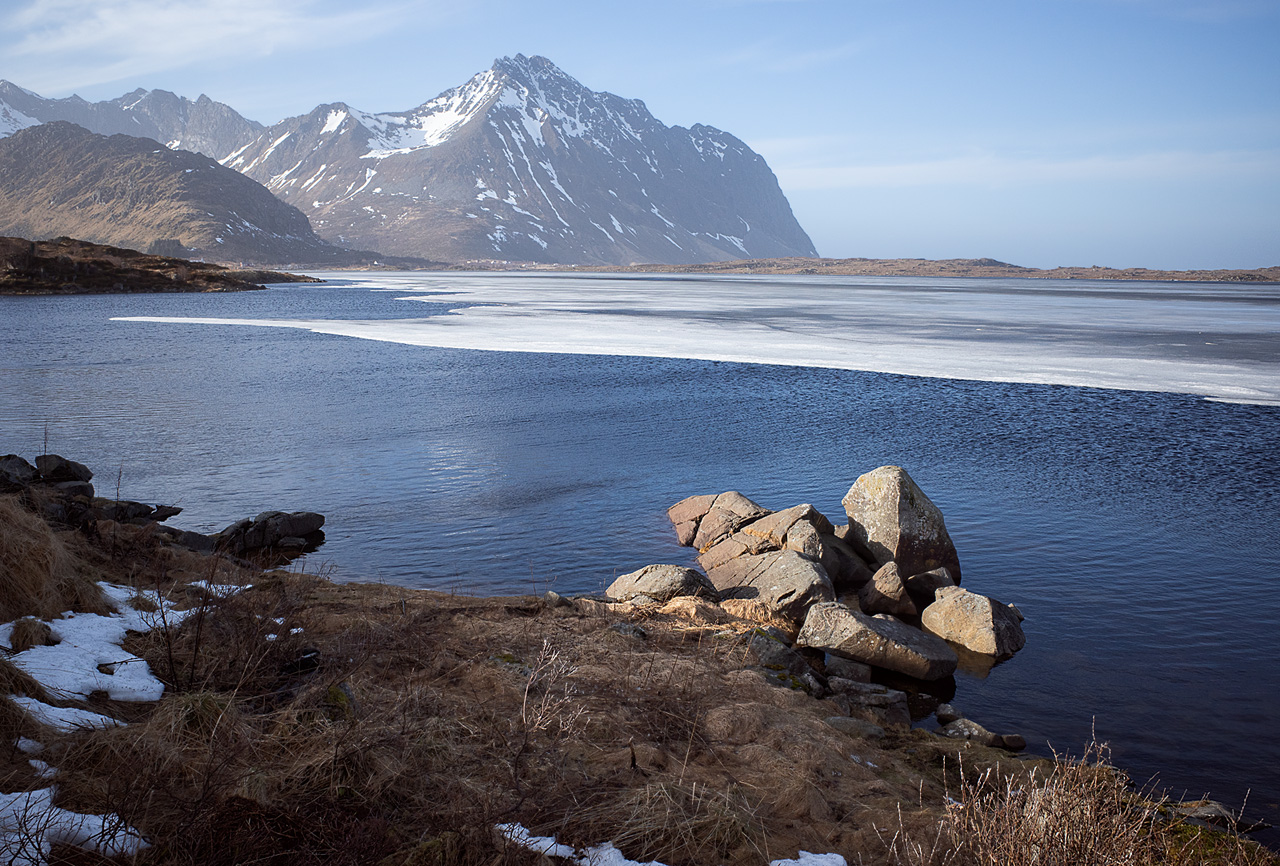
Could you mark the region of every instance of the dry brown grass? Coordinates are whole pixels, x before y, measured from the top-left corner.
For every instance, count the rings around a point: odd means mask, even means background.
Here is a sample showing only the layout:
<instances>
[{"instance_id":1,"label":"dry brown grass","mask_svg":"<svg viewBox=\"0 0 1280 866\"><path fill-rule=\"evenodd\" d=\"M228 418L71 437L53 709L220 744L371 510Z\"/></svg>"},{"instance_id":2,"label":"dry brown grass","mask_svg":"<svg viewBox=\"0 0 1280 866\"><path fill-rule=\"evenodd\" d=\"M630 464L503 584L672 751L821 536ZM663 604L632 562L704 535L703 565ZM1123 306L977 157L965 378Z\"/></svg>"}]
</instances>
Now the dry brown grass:
<instances>
[{"instance_id":1,"label":"dry brown grass","mask_svg":"<svg viewBox=\"0 0 1280 866\"><path fill-rule=\"evenodd\" d=\"M51 626L42 620L28 616L15 620L10 636L10 649L15 653L23 652L35 646L46 646L55 644L52 634Z\"/></svg>"},{"instance_id":2,"label":"dry brown grass","mask_svg":"<svg viewBox=\"0 0 1280 866\"><path fill-rule=\"evenodd\" d=\"M1046 777L1034 772L1002 774L991 768L964 781L958 801L952 801L936 830L926 833L908 833L900 822L898 832L885 840L893 863L908 866L1135 866L1214 864L1221 866L1273 866L1278 862L1271 853L1239 837L1195 828L1167 817L1163 800L1134 792L1127 776L1110 765L1107 745L1091 743L1078 760L1060 757Z\"/></svg>"},{"instance_id":3,"label":"dry brown grass","mask_svg":"<svg viewBox=\"0 0 1280 866\"><path fill-rule=\"evenodd\" d=\"M23 695L45 701L49 701L49 696L42 685L24 670L20 668L7 658L0 656L0 695Z\"/></svg>"},{"instance_id":4,"label":"dry brown grass","mask_svg":"<svg viewBox=\"0 0 1280 866\"><path fill-rule=\"evenodd\" d=\"M26 510L16 496L0 496L0 622L27 616L49 619L66 610L107 613L110 609L95 581L85 573L84 566L43 519Z\"/></svg>"}]
</instances>

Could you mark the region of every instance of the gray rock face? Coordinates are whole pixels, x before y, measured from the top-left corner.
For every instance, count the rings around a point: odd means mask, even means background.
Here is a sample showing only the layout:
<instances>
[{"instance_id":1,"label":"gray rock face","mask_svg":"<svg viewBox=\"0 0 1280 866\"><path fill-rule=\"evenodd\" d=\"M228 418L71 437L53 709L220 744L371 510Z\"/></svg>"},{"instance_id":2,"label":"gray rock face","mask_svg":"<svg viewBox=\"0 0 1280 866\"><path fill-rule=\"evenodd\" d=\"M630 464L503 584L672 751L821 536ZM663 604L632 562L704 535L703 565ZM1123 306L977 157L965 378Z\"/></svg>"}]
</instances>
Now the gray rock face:
<instances>
[{"instance_id":1,"label":"gray rock face","mask_svg":"<svg viewBox=\"0 0 1280 866\"><path fill-rule=\"evenodd\" d=\"M837 603L820 603L810 607L797 641L797 645L810 647L923 680L940 679L954 673L958 661L955 653L943 640L892 619L880 619L850 609Z\"/></svg>"},{"instance_id":2,"label":"gray rock face","mask_svg":"<svg viewBox=\"0 0 1280 866\"><path fill-rule=\"evenodd\" d=\"M626 602L641 596L646 596L659 603L664 603L678 596L700 596L714 600L719 599L715 588L704 575L690 568L669 564L653 564L617 578L606 590L607 596Z\"/></svg>"},{"instance_id":3,"label":"gray rock face","mask_svg":"<svg viewBox=\"0 0 1280 866\"><path fill-rule=\"evenodd\" d=\"M872 572L858 554L842 539L836 533L821 535L818 558L838 592L855 591L872 579Z\"/></svg>"},{"instance_id":4,"label":"gray rock face","mask_svg":"<svg viewBox=\"0 0 1280 866\"><path fill-rule=\"evenodd\" d=\"M1026 640L1017 615L1006 606L991 598L957 587L943 587L937 590L936 600L922 612L921 621L924 628L940 637L961 645L970 651L999 658L1011 656L1025 645Z\"/></svg>"},{"instance_id":5,"label":"gray rock face","mask_svg":"<svg viewBox=\"0 0 1280 866\"><path fill-rule=\"evenodd\" d=\"M55 454L48 454L35 457L35 465L41 476L42 480L49 482L89 482L93 477L93 472L83 464L67 459Z\"/></svg>"},{"instance_id":6,"label":"gray rock face","mask_svg":"<svg viewBox=\"0 0 1280 866\"><path fill-rule=\"evenodd\" d=\"M883 613L895 616L915 616L918 612L903 582L897 564L890 562L878 569L870 580L858 590L859 605L864 612L871 614Z\"/></svg>"},{"instance_id":7,"label":"gray rock face","mask_svg":"<svg viewBox=\"0 0 1280 866\"><path fill-rule=\"evenodd\" d=\"M13 489L19 489L30 484L38 478L38 470L19 455L10 454L0 457L0 490Z\"/></svg>"},{"instance_id":8,"label":"gray rock face","mask_svg":"<svg viewBox=\"0 0 1280 866\"><path fill-rule=\"evenodd\" d=\"M805 619L805 613L813 604L830 601L835 597L830 581L820 565L792 551L778 551L764 554L742 556L708 572L708 576L724 599L739 598L759 601L778 613L797 621Z\"/></svg>"},{"instance_id":9,"label":"gray rock face","mask_svg":"<svg viewBox=\"0 0 1280 866\"><path fill-rule=\"evenodd\" d=\"M543 57L514 56L409 111L373 114L338 102L267 128L244 149L220 155L224 165L240 170L308 213L321 236L350 246L445 260L492 259L589 264L684 263L785 255L817 255L764 160L734 136L708 126L668 127L653 117L641 101L589 90Z\"/></svg>"},{"instance_id":10,"label":"gray rock face","mask_svg":"<svg viewBox=\"0 0 1280 866\"><path fill-rule=\"evenodd\" d=\"M856 550L863 549L880 564L892 561L897 563L902 574L913 575L941 567L947 568L957 583L961 575L957 553L945 527L942 514L900 466L883 466L859 477L844 498L843 503L849 519L848 540Z\"/></svg>"},{"instance_id":11,"label":"gray rock face","mask_svg":"<svg viewBox=\"0 0 1280 866\"><path fill-rule=\"evenodd\" d=\"M192 151L217 159L253 141L263 129L261 124L245 119L228 106L201 95L195 102L166 91L138 89L114 100L90 103L77 96L60 99L48 99L4 81L0 81L0 137L35 123L67 121L101 135L121 134L157 140L170 148ZM9 122L2 123L7 113Z\"/></svg>"}]
</instances>

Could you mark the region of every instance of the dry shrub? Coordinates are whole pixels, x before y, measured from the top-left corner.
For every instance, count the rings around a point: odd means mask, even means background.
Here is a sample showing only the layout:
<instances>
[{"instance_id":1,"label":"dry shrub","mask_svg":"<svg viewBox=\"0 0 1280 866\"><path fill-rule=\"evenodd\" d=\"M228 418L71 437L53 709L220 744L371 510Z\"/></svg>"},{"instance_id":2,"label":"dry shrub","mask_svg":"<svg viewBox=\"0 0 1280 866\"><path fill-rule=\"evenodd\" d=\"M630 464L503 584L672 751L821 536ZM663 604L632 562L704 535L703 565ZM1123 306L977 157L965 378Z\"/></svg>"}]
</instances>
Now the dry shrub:
<instances>
[{"instance_id":1,"label":"dry shrub","mask_svg":"<svg viewBox=\"0 0 1280 866\"><path fill-rule=\"evenodd\" d=\"M0 622L30 615L48 619L65 610L105 613L112 612L96 582L87 576L75 556L42 518L26 510L15 496L0 496Z\"/></svg>"},{"instance_id":2,"label":"dry shrub","mask_svg":"<svg viewBox=\"0 0 1280 866\"><path fill-rule=\"evenodd\" d=\"M722 792L697 783L686 785L677 781L650 783L641 788L625 789L600 805L589 807L570 817L570 835L578 835L591 844L606 837L630 859L645 862L656 860L674 866L697 866L727 861L764 861L763 848L764 835L754 807L737 784Z\"/></svg>"},{"instance_id":3,"label":"dry shrub","mask_svg":"<svg viewBox=\"0 0 1280 866\"><path fill-rule=\"evenodd\" d=\"M50 698L43 686L32 676L5 657L0 656L0 694L9 695L23 695L47 702Z\"/></svg>"},{"instance_id":4,"label":"dry shrub","mask_svg":"<svg viewBox=\"0 0 1280 866\"><path fill-rule=\"evenodd\" d=\"M52 636L52 630L49 624L34 617L28 616L15 620L10 636L10 648L15 653L20 653L35 646L48 646L56 643Z\"/></svg>"},{"instance_id":5,"label":"dry shrub","mask_svg":"<svg viewBox=\"0 0 1280 866\"><path fill-rule=\"evenodd\" d=\"M907 866L1154 866L1158 864L1221 864L1225 866L1262 866L1275 862L1268 853L1237 837L1221 837L1235 844L1206 844L1211 834L1162 817L1164 801L1133 792L1128 776L1111 766L1106 744L1090 743L1079 760L1058 758L1054 769L1043 779L1034 772L1001 777L991 769L963 783L960 800L951 802L937 831L922 837L906 832L900 819L899 831L886 841L892 863Z\"/></svg>"}]
</instances>

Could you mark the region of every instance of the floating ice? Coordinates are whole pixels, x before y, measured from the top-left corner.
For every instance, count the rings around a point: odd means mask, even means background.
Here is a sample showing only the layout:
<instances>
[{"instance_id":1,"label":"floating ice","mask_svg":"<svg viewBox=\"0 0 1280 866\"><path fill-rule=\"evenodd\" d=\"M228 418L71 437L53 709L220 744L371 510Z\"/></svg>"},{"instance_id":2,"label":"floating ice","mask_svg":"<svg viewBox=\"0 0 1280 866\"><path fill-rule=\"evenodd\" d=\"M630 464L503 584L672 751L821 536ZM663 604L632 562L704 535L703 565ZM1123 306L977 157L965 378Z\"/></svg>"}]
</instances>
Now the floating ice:
<instances>
[{"instance_id":1,"label":"floating ice","mask_svg":"<svg viewBox=\"0 0 1280 866\"><path fill-rule=\"evenodd\" d=\"M927 377L1047 384L1195 394L1226 401L1280 405L1280 295L1273 286L1006 279L681 277L499 274L434 276L421 274L329 275L332 279L417 293L401 299L459 303L459 310L424 318L354 320L121 317L115 321L298 328L319 333L442 348L660 357L845 369Z\"/></svg>"}]
</instances>

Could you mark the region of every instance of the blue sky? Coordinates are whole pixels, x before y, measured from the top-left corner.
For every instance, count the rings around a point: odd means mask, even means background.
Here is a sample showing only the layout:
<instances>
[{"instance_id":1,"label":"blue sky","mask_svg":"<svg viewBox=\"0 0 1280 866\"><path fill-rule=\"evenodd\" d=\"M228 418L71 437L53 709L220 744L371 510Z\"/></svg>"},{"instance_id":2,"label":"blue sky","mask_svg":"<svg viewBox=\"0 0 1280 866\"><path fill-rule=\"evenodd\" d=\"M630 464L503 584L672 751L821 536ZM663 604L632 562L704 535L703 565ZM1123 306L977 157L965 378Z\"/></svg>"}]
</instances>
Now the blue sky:
<instances>
[{"instance_id":1,"label":"blue sky","mask_svg":"<svg viewBox=\"0 0 1280 866\"><path fill-rule=\"evenodd\" d=\"M410 109L509 54L543 54L590 88L641 99L666 124L708 123L737 135L768 159L800 220L823 255L881 257L990 257L1033 266L1259 267L1280 264L1280 0L897 0L659 0L638 4L542 0L367 0L361 5L324 0L8 0L0 10L0 77L50 97L111 98L138 87L167 89L193 98L203 92L266 124L335 100L373 111Z\"/></svg>"}]
</instances>

